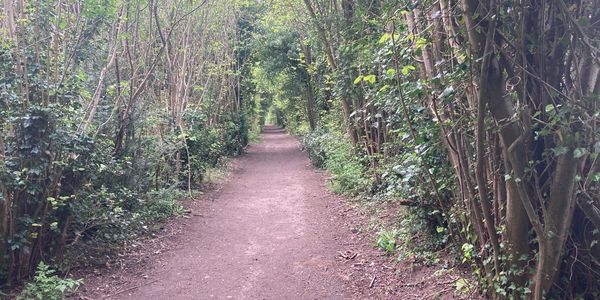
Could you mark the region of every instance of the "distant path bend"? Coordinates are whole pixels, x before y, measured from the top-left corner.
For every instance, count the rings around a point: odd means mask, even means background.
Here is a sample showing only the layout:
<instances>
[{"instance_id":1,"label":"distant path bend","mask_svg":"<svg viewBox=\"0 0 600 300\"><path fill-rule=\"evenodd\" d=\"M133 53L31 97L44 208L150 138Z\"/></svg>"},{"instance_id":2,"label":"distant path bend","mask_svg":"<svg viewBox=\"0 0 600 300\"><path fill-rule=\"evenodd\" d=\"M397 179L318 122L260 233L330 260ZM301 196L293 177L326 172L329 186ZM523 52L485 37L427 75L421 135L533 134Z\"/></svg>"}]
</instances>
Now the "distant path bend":
<instances>
[{"instance_id":1,"label":"distant path bend","mask_svg":"<svg viewBox=\"0 0 600 300\"><path fill-rule=\"evenodd\" d=\"M240 158L231 178L214 197L213 212L199 212L205 216L195 218L182 234L184 241L179 249L169 252L163 266L157 268L150 274L149 283L118 297L129 299L344 299L353 298L344 292L344 285L335 266L337 252L340 248L337 231L342 230L328 214L331 197L324 186L323 177L314 170L305 154L301 152L297 141L281 129L274 127L265 127L260 143L251 146L247 154Z\"/></svg>"}]
</instances>

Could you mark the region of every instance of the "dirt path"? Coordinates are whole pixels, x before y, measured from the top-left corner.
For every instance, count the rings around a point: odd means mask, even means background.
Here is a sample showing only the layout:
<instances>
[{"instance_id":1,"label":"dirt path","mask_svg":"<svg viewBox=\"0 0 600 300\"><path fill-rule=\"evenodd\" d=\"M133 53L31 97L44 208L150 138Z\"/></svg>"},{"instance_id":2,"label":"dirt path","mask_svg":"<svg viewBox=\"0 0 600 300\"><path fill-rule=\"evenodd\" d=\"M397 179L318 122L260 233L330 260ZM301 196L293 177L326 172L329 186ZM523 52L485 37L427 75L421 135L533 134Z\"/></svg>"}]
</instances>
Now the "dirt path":
<instances>
[{"instance_id":1,"label":"dirt path","mask_svg":"<svg viewBox=\"0 0 600 300\"><path fill-rule=\"evenodd\" d=\"M397 204L380 204L383 214L352 206L348 200L331 194L325 186L326 175L312 167L306 155L300 151L297 141L280 129L267 127L261 137L261 143L251 146L246 155L235 159L229 179L217 189L187 204L190 214L164 224L160 232L140 241L132 241L126 254L120 254L104 267L84 268L75 277L84 279L85 284L73 298L78 299L362 299L454 299L454 282L459 278L455 269L443 271L441 265L418 266L408 262L399 262L394 255L386 255L372 246L376 228L367 229L370 220L396 219Z\"/></svg>"},{"instance_id":2,"label":"dirt path","mask_svg":"<svg viewBox=\"0 0 600 300\"><path fill-rule=\"evenodd\" d=\"M300 151L297 141L280 129L268 127L262 136L261 143L252 147L246 155L240 159L240 164L230 181L226 183L214 200L217 204L207 218L198 218L184 232L186 241L179 249L169 253L161 268L148 276L151 283L120 297L126 299L344 299L351 298L343 293L341 279L333 267L339 247L336 241L336 233L327 214L328 195L323 184L322 177L315 173L304 154Z\"/></svg>"}]
</instances>

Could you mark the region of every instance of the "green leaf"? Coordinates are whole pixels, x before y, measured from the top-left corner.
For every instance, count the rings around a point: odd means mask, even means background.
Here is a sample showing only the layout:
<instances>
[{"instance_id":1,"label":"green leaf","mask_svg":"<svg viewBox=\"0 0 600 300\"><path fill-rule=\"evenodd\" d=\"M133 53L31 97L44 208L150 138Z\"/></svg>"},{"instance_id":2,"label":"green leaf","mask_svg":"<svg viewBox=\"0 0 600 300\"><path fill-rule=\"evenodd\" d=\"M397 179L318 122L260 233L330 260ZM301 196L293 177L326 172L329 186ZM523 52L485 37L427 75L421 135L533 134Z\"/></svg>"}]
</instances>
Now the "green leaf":
<instances>
[{"instance_id":1,"label":"green leaf","mask_svg":"<svg viewBox=\"0 0 600 300\"><path fill-rule=\"evenodd\" d=\"M359 76L354 80L354 84L356 85L358 84L363 80L364 76L361 75Z\"/></svg>"},{"instance_id":2,"label":"green leaf","mask_svg":"<svg viewBox=\"0 0 600 300\"><path fill-rule=\"evenodd\" d=\"M380 38L378 42L379 44L383 44L387 42L390 38L391 37L390 34L386 33L384 33Z\"/></svg>"},{"instance_id":3,"label":"green leaf","mask_svg":"<svg viewBox=\"0 0 600 300\"><path fill-rule=\"evenodd\" d=\"M363 78L363 80L371 84L374 84L376 81L376 76L372 74L370 75L368 75Z\"/></svg>"},{"instance_id":4,"label":"green leaf","mask_svg":"<svg viewBox=\"0 0 600 300\"><path fill-rule=\"evenodd\" d=\"M421 37L417 39L415 43L416 45L416 49L420 49L428 44L428 41L425 39Z\"/></svg>"},{"instance_id":5,"label":"green leaf","mask_svg":"<svg viewBox=\"0 0 600 300\"><path fill-rule=\"evenodd\" d=\"M576 148L573 152L574 158L580 158L587 154L587 149L583 148Z\"/></svg>"},{"instance_id":6,"label":"green leaf","mask_svg":"<svg viewBox=\"0 0 600 300\"><path fill-rule=\"evenodd\" d=\"M386 84L387 85L385 85L379 89L379 92L384 92L388 91L390 86Z\"/></svg>"},{"instance_id":7,"label":"green leaf","mask_svg":"<svg viewBox=\"0 0 600 300\"><path fill-rule=\"evenodd\" d=\"M392 77L395 76L396 72L396 70L392 68L391 68L387 70L386 69L386 73L388 77Z\"/></svg>"},{"instance_id":8,"label":"green leaf","mask_svg":"<svg viewBox=\"0 0 600 300\"><path fill-rule=\"evenodd\" d=\"M407 76L410 72L411 71L416 70L416 67L415 67L411 65L406 65L408 66L403 66L401 71L404 76Z\"/></svg>"}]
</instances>

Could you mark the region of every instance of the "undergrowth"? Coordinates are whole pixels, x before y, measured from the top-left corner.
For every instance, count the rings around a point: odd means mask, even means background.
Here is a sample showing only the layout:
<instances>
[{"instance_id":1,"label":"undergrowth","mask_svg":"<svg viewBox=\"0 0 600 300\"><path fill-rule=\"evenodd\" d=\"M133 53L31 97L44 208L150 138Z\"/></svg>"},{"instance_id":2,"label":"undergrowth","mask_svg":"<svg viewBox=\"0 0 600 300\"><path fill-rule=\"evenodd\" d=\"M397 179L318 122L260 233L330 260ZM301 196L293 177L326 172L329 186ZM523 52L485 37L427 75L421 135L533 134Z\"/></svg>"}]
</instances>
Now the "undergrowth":
<instances>
[{"instance_id":1,"label":"undergrowth","mask_svg":"<svg viewBox=\"0 0 600 300\"><path fill-rule=\"evenodd\" d=\"M377 247L389 253L393 253L396 250L398 234L399 233L397 229L387 230L385 229L381 229L378 233L378 235L375 243Z\"/></svg>"},{"instance_id":2,"label":"undergrowth","mask_svg":"<svg viewBox=\"0 0 600 300\"><path fill-rule=\"evenodd\" d=\"M301 141L303 149L308 155L314 165L328 171L330 175L329 186L333 192L354 197L370 219L367 231L374 233L374 246L388 253L395 253L399 259L422 264L433 264L439 261L439 250L446 247L448 239L446 225L440 222L440 211L421 199L430 196L419 185L417 179L424 174L419 162L428 157L420 157L408 151L404 155L400 154L394 157L395 161L389 161L378 168L375 174L369 171L367 156L356 152L347 138L322 127L302 136ZM405 202L411 206L399 205L398 201ZM383 211L386 216L389 220L382 220ZM389 216L390 209L396 212ZM422 202L427 205L414 205ZM439 172L443 170L433 170Z\"/></svg>"},{"instance_id":3,"label":"undergrowth","mask_svg":"<svg viewBox=\"0 0 600 300\"><path fill-rule=\"evenodd\" d=\"M315 166L329 170L330 176L329 187L336 193L354 196L364 193L369 190L372 183L372 178L366 174L366 162L364 156L357 155L351 143L343 136L327 131L324 129L319 129L303 136L302 141L303 148L308 154Z\"/></svg>"},{"instance_id":4,"label":"undergrowth","mask_svg":"<svg viewBox=\"0 0 600 300\"><path fill-rule=\"evenodd\" d=\"M63 278L58 275L56 271L52 269L43 262L39 262L35 276L31 282L27 283L25 287L17 298L19 300L30 300L34 299L39 300L55 300L64 299L67 294L76 290L83 282L81 279L77 279Z\"/></svg>"}]
</instances>

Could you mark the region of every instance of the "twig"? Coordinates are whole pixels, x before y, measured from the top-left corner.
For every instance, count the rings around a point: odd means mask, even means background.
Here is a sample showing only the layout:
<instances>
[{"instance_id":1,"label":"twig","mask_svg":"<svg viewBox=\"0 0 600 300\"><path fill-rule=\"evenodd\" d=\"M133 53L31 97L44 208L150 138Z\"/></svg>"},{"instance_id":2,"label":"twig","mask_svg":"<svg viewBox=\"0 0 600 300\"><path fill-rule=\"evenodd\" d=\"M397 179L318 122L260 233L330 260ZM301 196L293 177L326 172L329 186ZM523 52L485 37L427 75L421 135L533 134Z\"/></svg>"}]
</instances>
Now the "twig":
<instances>
[{"instance_id":1,"label":"twig","mask_svg":"<svg viewBox=\"0 0 600 300\"><path fill-rule=\"evenodd\" d=\"M373 288L375 280L376 280L376 275L374 275L370 283L369 288Z\"/></svg>"},{"instance_id":2,"label":"twig","mask_svg":"<svg viewBox=\"0 0 600 300\"><path fill-rule=\"evenodd\" d=\"M354 259L355 258L359 255L358 252L347 251L345 252L352 255L347 255L343 253L340 251L338 251L338 254L344 258L348 260Z\"/></svg>"}]
</instances>

